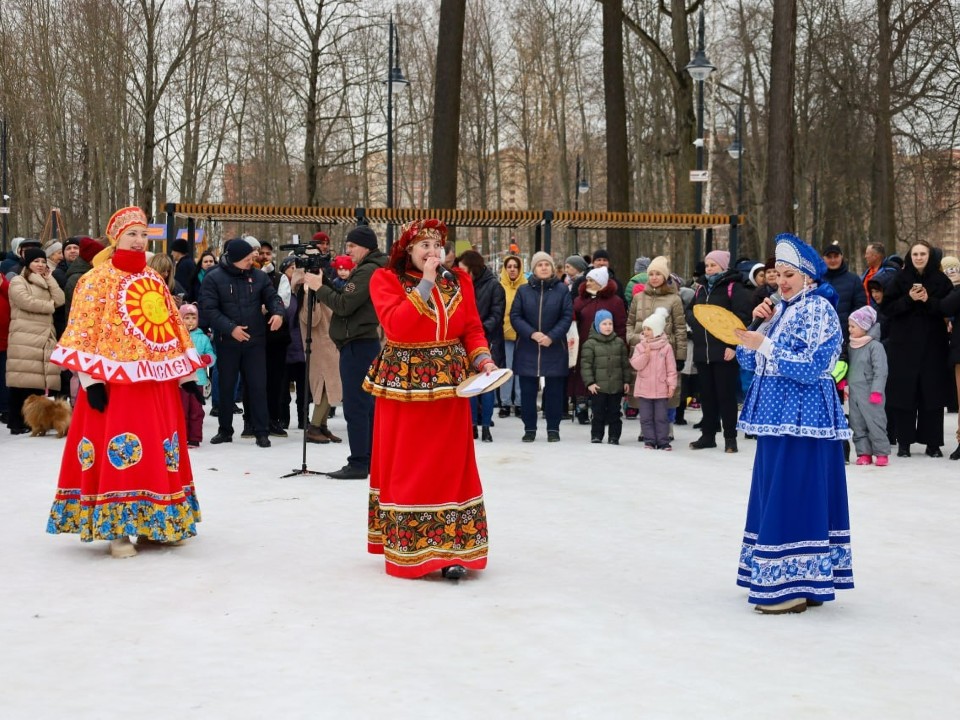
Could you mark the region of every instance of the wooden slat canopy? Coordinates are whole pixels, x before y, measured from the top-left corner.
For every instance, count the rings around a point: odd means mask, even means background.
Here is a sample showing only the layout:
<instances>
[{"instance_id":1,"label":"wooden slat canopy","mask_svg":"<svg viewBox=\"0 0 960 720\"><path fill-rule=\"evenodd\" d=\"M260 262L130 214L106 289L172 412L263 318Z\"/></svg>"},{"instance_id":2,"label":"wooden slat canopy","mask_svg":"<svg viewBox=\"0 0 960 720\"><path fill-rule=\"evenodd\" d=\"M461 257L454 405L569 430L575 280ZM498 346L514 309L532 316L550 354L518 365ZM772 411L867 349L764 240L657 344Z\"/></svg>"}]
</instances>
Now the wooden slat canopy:
<instances>
[{"instance_id":1,"label":"wooden slat canopy","mask_svg":"<svg viewBox=\"0 0 960 720\"><path fill-rule=\"evenodd\" d=\"M267 223L292 223L355 224L357 220L356 209L344 207L324 208L308 206L282 206L210 203L169 203L166 212L171 212L178 218L189 218L216 221L258 222Z\"/></svg>"},{"instance_id":2,"label":"wooden slat canopy","mask_svg":"<svg viewBox=\"0 0 960 720\"><path fill-rule=\"evenodd\" d=\"M734 216L718 214L651 213L647 212L626 213L614 212L561 211L554 211L552 222L554 228L605 229L670 230L688 230L727 227L731 225ZM737 225L742 225L745 217L740 215Z\"/></svg>"},{"instance_id":3,"label":"wooden slat canopy","mask_svg":"<svg viewBox=\"0 0 960 720\"><path fill-rule=\"evenodd\" d=\"M168 212L179 218L202 220L268 223L311 223L335 225L353 225L363 218L368 222L402 224L418 219L437 218L454 227L526 228L544 224L551 225L555 228L661 230L691 230L730 226L735 220L739 226L744 223L744 217L716 214L694 214L637 212L633 213L574 211L545 211L394 208L374 207L370 208L291 206L203 203L172 203L167 205Z\"/></svg>"},{"instance_id":4,"label":"wooden slat canopy","mask_svg":"<svg viewBox=\"0 0 960 720\"><path fill-rule=\"evenodd\" d=\"M514 228L533 227L544 222L544 214L539 211L444 209L397 208L391 209L378 207L362 209L368 222L403 224L421 219L436 218L451 226L464 227L499 227Z\"/></svg>"}]
</instances>

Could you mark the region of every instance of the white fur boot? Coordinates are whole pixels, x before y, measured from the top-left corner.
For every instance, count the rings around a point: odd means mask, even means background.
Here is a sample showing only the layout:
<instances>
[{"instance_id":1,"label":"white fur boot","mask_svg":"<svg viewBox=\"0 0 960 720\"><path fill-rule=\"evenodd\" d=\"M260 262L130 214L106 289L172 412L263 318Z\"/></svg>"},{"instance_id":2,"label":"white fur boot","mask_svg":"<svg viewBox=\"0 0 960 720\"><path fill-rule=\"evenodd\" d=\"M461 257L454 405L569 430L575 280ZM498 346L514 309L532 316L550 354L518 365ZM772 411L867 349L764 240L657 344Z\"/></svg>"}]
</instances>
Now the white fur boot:
<instances>
[{"instance_id":1,"label":"white fur boot","mask_svg":"<svg viewBox=\"0 0 960 720\"><path fill-rule=\"evenodd\" d=\"M110 541L110 553L113 558L128 558L137 555L137 550L128 537L116 539Z\"/></svg>"}]
</instances>

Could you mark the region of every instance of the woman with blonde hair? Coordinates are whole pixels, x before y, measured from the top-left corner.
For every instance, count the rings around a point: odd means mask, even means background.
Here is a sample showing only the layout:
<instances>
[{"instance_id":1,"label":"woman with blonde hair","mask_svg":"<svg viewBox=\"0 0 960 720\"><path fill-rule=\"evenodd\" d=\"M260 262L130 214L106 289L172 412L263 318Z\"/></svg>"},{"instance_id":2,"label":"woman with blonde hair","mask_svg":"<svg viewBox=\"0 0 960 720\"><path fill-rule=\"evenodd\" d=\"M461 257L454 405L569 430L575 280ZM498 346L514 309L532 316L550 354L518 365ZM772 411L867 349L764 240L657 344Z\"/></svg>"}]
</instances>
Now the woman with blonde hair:
<instances>
[{"instance_id":1,"label":"woman with blonde hair","mask_svg":"<svg viewBox=\"0 0 960 720\"><path fill-rule=\"evenodd\" d=\"M178 308L184 302L185 290L175 279L176 267L171 257L165 254L154 254L147 262L148 267L154 269L163 279L173 297L175 303Z\"/></svg>"},{"instance_id":2,"label":"woman with blonde hair","mask_svg":"<svg viewBox=\"0 0 960 720\"><path fill-rule=\"evenodd\" d=\"M114 213L105 230L111 245L94 258L94 268L83 276L76 288L67 328L53 352L52 362L78 372L81 386L63 454L58 485L47 526L48 533L78 533L82 541L108 540L112 557L130 557L138 552L129 538L145 542L175 544L196 534L200 513L193 486L180 388L202 398L194 372L204 366L165 283L146 265L147 219L141 208L128 207Z\"/></svg>"}]
</instances>

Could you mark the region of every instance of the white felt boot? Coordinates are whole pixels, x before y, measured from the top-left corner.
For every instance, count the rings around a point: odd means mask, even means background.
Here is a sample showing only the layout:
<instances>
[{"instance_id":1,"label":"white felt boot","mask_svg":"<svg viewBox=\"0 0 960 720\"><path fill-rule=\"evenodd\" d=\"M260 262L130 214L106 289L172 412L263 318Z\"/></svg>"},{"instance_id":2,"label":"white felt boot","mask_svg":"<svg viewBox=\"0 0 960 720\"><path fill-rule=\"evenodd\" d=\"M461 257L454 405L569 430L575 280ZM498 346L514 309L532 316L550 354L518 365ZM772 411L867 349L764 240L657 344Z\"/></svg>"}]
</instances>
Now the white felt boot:
<instances>
[{"instance_id":1,"label":"white felt boot","mask_svg":"<svg viewBox=\"0 0 960 720\"><path fill-rule=\"evenodd\" d=\"M128 558L137 555L137 550L128 537L116 539L110 541L110 553L113 558Z\"/></svg>"}]
</instances>

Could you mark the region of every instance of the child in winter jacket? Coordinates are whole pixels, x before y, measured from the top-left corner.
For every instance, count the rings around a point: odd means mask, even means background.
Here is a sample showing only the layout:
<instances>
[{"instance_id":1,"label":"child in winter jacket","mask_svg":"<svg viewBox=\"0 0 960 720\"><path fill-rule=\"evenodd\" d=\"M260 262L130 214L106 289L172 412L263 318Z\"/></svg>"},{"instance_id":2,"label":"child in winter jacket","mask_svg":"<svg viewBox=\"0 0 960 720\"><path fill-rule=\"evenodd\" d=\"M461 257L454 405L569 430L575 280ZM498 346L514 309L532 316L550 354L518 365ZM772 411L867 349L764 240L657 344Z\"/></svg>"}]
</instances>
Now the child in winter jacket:
<instances>
[{"instance_id":1,"label":"child in winter jacket","mask_svg":"<svg viewBox=\"0 0 960 720\"><path fill-rule=\"evenodd\" d=\"M338 290L343 290L347 283L349 277L355 268L355 265L351 257L347 255L342 255L334 258L331 264L331 268L335 271L336 275L332 280L332 286Z\"/></svg>"},{"instance_id":2,"label":"child in winter jacket","mask_svg":"<svg viewBox=\"0 0 960 720\"><path fill-rule=\"evenodd\" d=\"M622 421L620 415L620 407L624 393L629 392L629 379L630 373L627 347L624 341L615 333L612 312L602 309L596 313L590 334L581 349L581 377L591 397L592 413L591 443L602 443L605 427L609 427L608 444L618 445L622 430Z\"/></svg>"},{"instance_id":3,"label":"child in winter jacket","mask_svg":"<svg viewBox=\"0 0 960 720\"><path fill-rule=\"evenodd\" d=\"M886 353L880 342L880 328L874 308L866 305L851 313L848 323L849 331L849 368L846 378L848 383L850 412L849 420L857 456L856 465L871 465L875 454L877 466L887 466L891 446L887 436L883 393L887 380L888 371Z\"/></svg>"},{"instance_id":4,"label":"child in winter jacket","mask_svg":"<svg viewBox=\"0 0 960 720\"><path fill-rule=\"evenodd\" d=\"M185 303L179 307L180 314L188 331L195 348L208 368L216 363L216 357L211 341L204 331L198 327L198 310L195 305ZM185 413L188 447L194 448L198 447L202 441L202 423L205 416L201 400L193 394L181 388L181 398ZM206 389L209 384L208 372L204 367L196 371L197 378L196 383L206 394Z\"/></svg>"},{"instance_id":5,"label":"child in winter jacket","mask_svg":"<svg viewBox=\"0 0 960 720\"><path fill-rule=\"evenodd\" d=\"M667 409L668 401L672 396L677 384L677 374L675 357L671 346L664 334L667 312L665 308L658 309L642 323L643 336L629 362L638 371L633 395L640 398L640 415L642 434L646 449L656 449L671 450Z\"/></svg>"}]
</instances>

